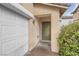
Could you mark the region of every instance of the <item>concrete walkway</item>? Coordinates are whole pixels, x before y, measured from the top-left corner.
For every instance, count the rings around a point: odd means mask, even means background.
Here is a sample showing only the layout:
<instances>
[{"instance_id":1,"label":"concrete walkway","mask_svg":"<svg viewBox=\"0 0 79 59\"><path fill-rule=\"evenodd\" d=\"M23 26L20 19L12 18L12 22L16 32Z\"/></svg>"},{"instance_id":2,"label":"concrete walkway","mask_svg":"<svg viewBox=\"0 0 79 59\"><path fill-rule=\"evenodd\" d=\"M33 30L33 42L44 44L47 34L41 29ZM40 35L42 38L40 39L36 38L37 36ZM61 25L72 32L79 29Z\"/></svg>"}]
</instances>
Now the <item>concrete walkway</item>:
<instances>
[{"instance_id":1,"label":"concrete walkway","mask_svg":"<svg viewBox=\"0 0 79 59\"><path fill-rule=\"evenodd\" d=\"M29 56L58 56L58 54L53 52L51 52L50 45L49 43L39 43L38 46L37 46L31 51L27 54ZM26 54L24 55L26 56Z\"/></svg>"}]
</instances>

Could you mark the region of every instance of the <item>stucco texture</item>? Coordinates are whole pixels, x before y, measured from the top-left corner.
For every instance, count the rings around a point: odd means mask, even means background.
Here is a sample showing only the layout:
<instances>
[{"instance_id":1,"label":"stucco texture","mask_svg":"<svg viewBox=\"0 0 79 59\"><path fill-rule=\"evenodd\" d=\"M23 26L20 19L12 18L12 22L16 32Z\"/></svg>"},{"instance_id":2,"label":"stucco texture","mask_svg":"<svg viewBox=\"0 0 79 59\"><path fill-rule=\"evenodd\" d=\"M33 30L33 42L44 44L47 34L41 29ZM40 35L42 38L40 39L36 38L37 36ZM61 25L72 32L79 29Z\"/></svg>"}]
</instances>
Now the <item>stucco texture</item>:
<instances>
[{"instance_id":1,"label":"stucco texture","mask_svg":"<svg viewBox=\"0 0 79 59\"><path fill-rule=\"evenodd\" d=\"M29 50L31 50L37 45L39 41L41 36L40 35L40 29L39 25L41 18L41 17L45 17L49 16L51 18L49 18L51 22L51 51L53 52L57 52L58 54L59 50L57 40L58 35L60 31L59 32L60 28L59 24L60 14L60 9L56 7L52 7L47 5L36 3L38 4L34 4L29 7L32 7L30 10L28 11L30 11L36 16L34 17L38 17L35 19L35 24L33 24L33 20L30 20L29 23L30 24L29 27L30 32L29 33ZM27 7L25 6L24 6L25 8ZM39 22L38 19L37 18L39 18ZM32 8L33 8L33 12L32 9Z\"/></svg>"}]
</instances>

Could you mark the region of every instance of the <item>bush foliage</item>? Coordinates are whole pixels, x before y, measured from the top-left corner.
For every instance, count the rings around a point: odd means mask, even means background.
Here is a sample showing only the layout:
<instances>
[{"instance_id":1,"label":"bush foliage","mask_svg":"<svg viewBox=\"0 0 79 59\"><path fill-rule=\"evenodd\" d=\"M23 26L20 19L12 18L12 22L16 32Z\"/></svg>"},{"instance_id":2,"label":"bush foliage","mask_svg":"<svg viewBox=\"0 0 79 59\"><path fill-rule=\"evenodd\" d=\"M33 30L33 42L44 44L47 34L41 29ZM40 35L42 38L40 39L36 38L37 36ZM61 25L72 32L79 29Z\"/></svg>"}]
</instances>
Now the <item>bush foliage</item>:
<instances>
[{"instance_id":1,"label":"bush foliage","mask_svg":"<svg viewBox=\"0 0 79 59\"><path fill-rule=\"evenodd\" d=\"M61 29L61 32L58 39L59 45L59 55L68 56L79 56L79 22L75 22L71 24L66 26Z\"/></svg>"}]
</instances>

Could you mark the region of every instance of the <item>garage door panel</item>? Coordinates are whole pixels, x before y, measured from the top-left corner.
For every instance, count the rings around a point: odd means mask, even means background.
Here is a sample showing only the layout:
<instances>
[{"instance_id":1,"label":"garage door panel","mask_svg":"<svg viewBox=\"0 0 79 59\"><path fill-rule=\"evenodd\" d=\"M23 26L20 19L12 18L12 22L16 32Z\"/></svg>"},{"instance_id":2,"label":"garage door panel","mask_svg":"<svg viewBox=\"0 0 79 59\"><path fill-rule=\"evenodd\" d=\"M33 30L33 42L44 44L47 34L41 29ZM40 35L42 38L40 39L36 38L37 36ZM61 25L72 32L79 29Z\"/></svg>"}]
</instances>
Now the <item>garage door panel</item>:
<instances>
[{"instance_id":1,"label":"garage door panel","mask_svg":"<svg viewBox=\"0 0 79 59\"><path fill-rule=\"evenodd\" d=\"M5 44L2 44L2 54L7 54L15 50L17 47L16 42L17 44L16 39L14 40L14 39L9 41L5 41L8 43L1 42ZM14 45L14 43L15 43L15 44Z\"/></svg>"},{"instance_id":2,"label":"garage door panel","mask_svg":"<svg viewBox=\"0 0 79 59\"><path fill-rule=\"evenodd\" d=\"M28 22L27 18L24 17L20 15L19 14L7 9L8 8L4 8L3 6L0 6L0 55L11 55L9 54L14 55L21 55L25 54L28 50Z\"/></svg>"},{"instance_id":3,"label":"garage door panel","mask_svg":"<svg viewBox=\"0 0 79 59\"><path fill-rule=\"evenodd\" d=\"M5 18L0 17L0 23L3 27L4 25L7 26L5 25L10 26L16 27L15 26L19 27L23 27L27 25L26 22L27 24L26 20L24 21L15 21L15 18L14 20L10 20ZM5 21L5 19L6 19L6 20Z\"/></svg>"}]
</instances>

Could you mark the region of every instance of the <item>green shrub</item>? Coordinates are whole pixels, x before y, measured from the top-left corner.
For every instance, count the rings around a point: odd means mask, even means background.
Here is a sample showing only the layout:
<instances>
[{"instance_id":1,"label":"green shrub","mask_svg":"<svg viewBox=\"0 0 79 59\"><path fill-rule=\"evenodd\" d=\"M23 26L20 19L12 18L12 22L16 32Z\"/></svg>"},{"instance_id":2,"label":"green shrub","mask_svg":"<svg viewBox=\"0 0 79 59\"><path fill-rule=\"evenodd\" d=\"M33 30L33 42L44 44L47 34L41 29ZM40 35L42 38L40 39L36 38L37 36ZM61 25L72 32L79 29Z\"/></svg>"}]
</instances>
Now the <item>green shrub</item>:
<instances>
[{"instance_id":1,"label":"green shrub","mask_svg":"<svg viewBox=\"0 0 79 59\"><path fill-rule=\"evenodd\" d=\"M68 56L79 56L79 22L75 22L71 24L66 26L61 29L61 32L58 39L59 45L59 55Z\"/></svg>"}]
</instances>

